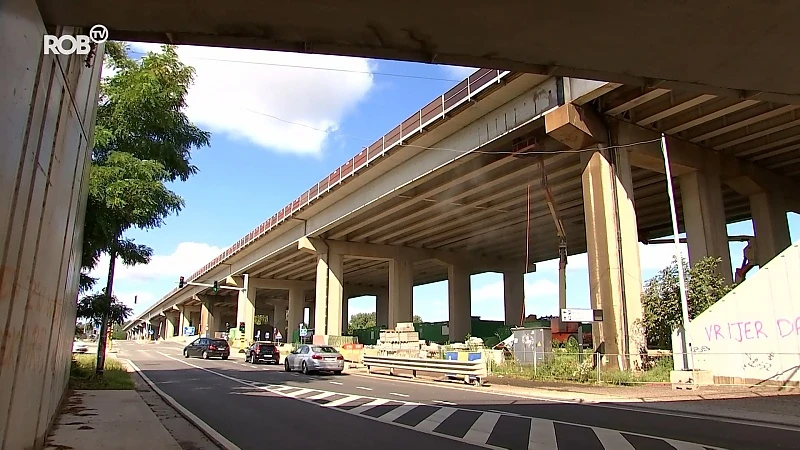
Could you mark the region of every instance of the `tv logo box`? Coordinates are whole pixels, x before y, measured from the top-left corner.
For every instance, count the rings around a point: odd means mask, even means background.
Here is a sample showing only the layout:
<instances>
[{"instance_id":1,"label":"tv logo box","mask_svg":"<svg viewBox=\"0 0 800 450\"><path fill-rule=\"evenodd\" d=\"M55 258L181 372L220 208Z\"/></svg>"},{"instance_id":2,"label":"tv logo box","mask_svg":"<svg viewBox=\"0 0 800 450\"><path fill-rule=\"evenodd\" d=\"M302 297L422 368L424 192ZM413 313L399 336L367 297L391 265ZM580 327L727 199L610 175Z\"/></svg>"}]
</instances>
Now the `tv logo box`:
<instances>
[{"instance_id":1,"label":"tv logo box","mask_svg":"<svg viewBox=\"0 0 800 450\"><path fill-rule=\"evenodd\" d=\"M78 35L74 36L70 35L58 36L45 34L43 44L44 54L48 55L52 54L61 55L67 55L75 53L82 55L87 55L90 53L92 44L100 44L107 41L109 32L106 26L97 24L90 28L89 35Z\"/></svg>"}]
</instances>

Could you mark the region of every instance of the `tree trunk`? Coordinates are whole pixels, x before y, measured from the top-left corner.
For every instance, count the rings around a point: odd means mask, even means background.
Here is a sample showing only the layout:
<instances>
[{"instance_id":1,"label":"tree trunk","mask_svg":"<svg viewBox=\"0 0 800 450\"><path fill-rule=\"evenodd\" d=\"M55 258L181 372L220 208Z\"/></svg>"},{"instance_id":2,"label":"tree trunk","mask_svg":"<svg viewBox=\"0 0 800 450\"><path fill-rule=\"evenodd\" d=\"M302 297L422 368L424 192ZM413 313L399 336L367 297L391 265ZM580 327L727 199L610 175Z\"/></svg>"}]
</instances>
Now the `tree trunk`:
<instances>
[{"instance_id":1,"label":"tree trunk","mask_svg":"<svg viewBox=\"0 0 800 450\"><path fill-rule=\"evenodd\" d=\"M109 263L108 277L105 292L103 313L99 335L98 344L98 348L96 370L96 375L102 375L104 371L104 367L107 341L109 316L111 303L115 265L116 256L117 256L115 248L112 246L109 255L110 262Z\"/></svg>"}]
</instances>

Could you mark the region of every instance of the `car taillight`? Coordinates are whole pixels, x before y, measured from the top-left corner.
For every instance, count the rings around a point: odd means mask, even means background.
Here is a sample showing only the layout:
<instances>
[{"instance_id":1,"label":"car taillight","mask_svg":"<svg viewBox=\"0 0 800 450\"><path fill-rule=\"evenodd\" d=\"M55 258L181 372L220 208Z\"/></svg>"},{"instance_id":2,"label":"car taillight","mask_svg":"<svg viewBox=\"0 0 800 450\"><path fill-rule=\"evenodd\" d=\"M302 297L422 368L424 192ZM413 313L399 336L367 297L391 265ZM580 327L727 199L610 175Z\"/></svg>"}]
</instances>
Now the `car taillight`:
<instances>
[{"instance_id":1,"label":"car taillight","mask_svg":"<svg viewBox=\"0 0 800 450\"><path fill-rule=\"evenodd\" d=\"M255 350L256 352L260 352L261 350L261 349L260 345L257 345Z\"/></svg>"},{"instance_id":2,"label":"car taillight","mask_svg":"<svg viewBox=\"0 0 800 450\"><path fill-rule=\"evenodd\" d=\"M216 346L212 345L209 345L209 350L216 350Z\"/></svg>"},{"instance_id":3,"label":"car taillight","mask_svg":"<svg viewBox=\"0 0 800 450\"><path fill-rule=\"evenodd\" d=\"M344 359L342 355L339 355L337 358L337 360L342 360Z\"/></svg>"},{"instance_id":4,"label":"car taillight","mask_svg":"<svg viewBox=\"0 0 800 450\"><path fill-rule=\"evenodd\" d=\"M313 356L312 354L312 359L318 360L322 360L323 358L322 356L318 354L314 354Z\"/></svg>"}]
</instances>

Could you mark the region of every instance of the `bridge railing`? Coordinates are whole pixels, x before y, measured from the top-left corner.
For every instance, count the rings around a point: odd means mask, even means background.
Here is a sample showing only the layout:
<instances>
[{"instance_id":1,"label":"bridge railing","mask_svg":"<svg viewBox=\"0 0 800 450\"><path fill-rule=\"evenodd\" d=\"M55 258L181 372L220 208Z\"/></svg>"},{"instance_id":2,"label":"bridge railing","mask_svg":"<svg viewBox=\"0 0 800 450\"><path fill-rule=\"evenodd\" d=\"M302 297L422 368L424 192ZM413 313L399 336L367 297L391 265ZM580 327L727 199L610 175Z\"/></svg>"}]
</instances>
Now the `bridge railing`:
<instances>
[{"instance_id":1,"label":"bridge railing","mask_svg":"<svg viewBox=\"0 0 800 450\"><path fill-rule=\"evenodd\" d=\"M480 386L488 375L487 362L481 359L470 361L448 360L397 357L393 356L372 356L364 355L363 359L363 363L371 374L373 368L384 368L389 369L392 374L394 370L401 370L410 371L412 376L416 377L418 372L433 373L449 375L464 378L464 382L471 382Z\"/></svg>"}]
</instances>

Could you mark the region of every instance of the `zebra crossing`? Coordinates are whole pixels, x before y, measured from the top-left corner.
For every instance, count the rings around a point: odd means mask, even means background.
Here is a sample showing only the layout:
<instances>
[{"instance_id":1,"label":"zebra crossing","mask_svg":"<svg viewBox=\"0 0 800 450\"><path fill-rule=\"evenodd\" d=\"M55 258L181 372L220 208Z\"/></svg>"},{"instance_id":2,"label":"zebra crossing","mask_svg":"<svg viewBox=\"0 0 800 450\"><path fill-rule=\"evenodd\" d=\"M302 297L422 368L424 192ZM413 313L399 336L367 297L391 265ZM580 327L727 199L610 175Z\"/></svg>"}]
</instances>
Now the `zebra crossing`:
<instances>
[{"instance_id":1,"label":"zebra crossing","mask_svg":"<svg viewBox=\"0 0 800 450\"><path fill-rule=\"evenodd\" d=\"M687 442L601 428L573 424L497 411L487 411L434 404L427 404L333 392L283 385L249 382L254 386L275 394L370 419L487 448L517 450L561 450L576 449L631 450L654 449L697 450L722 450L718 447L706 446Z\"/></svg>"}]
</instances>

